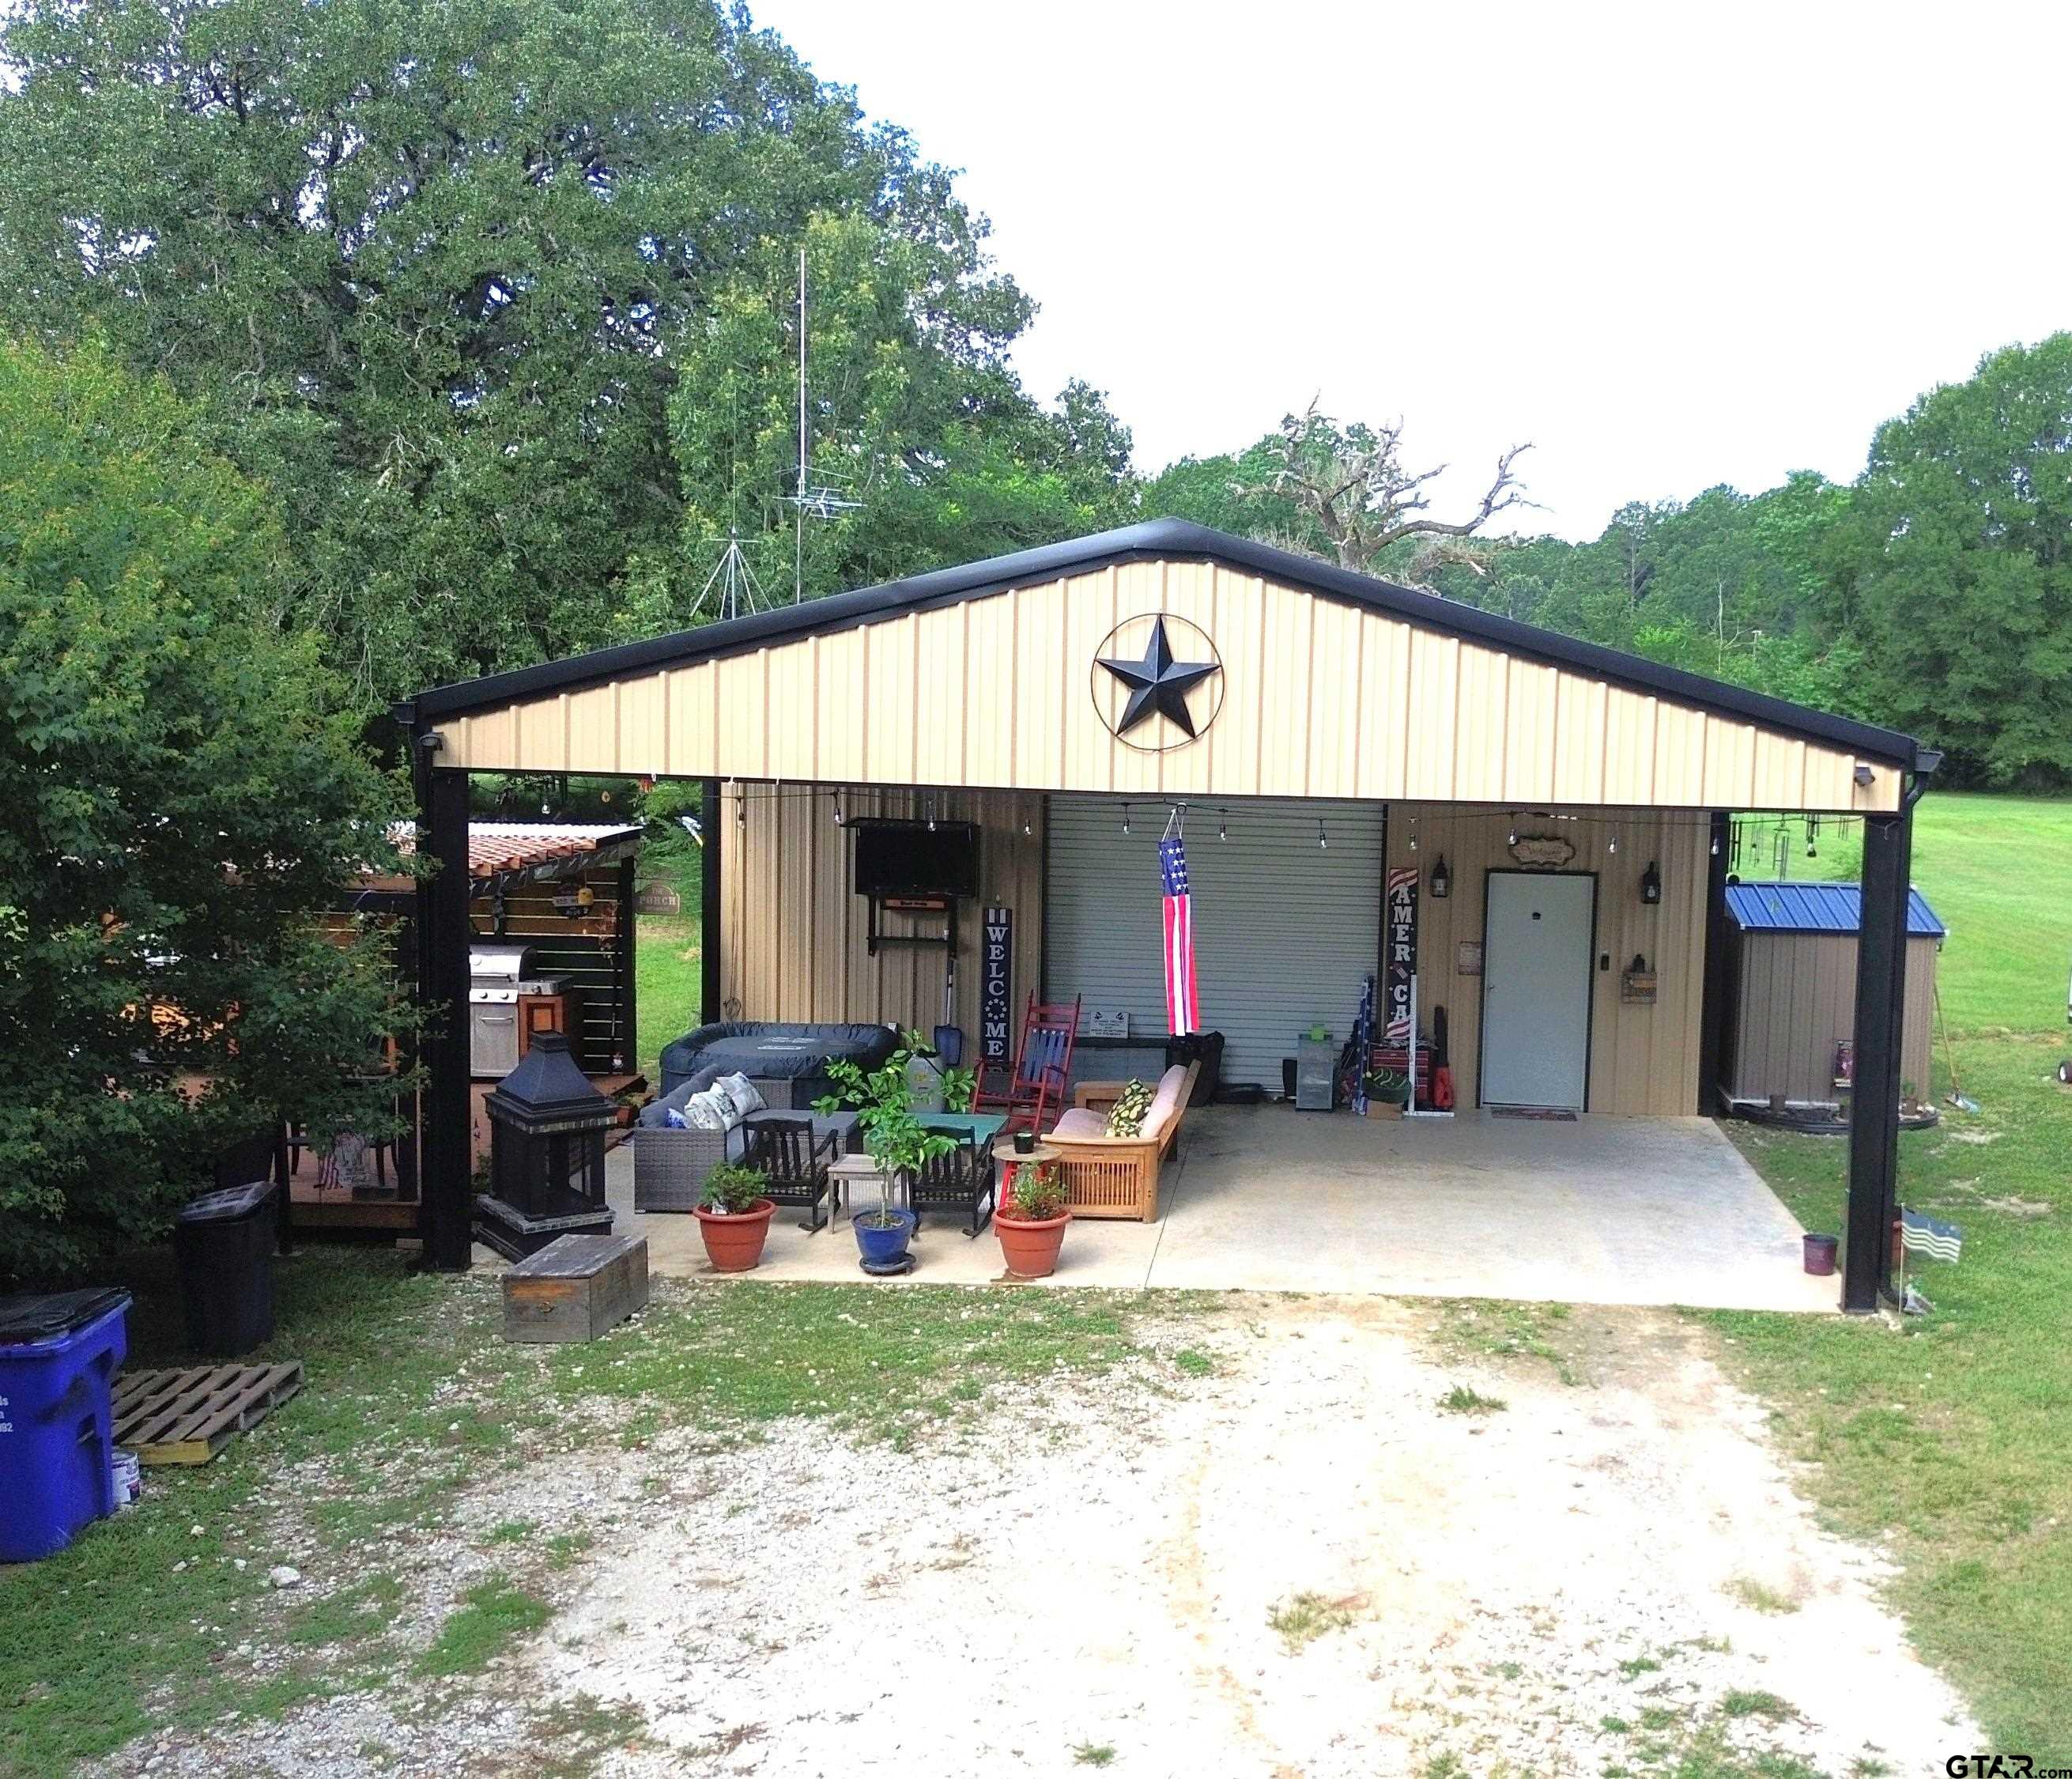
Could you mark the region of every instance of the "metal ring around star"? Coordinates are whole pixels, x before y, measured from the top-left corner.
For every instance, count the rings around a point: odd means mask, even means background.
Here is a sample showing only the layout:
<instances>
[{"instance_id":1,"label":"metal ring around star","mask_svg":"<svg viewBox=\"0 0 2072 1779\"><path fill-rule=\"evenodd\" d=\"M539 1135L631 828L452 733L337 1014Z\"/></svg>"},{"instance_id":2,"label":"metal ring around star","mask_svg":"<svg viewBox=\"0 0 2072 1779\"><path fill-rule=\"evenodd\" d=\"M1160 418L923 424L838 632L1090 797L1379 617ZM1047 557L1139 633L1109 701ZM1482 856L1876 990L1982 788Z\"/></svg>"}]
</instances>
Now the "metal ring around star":
<instances>
[{"instance_id":1,"label":"metal ring around star","mask_svg":"<svg viewBox=\"0 0 2072 1779\"><path fill-rule=\"evenodd\" d=\"M1135 751L1158 754L1183 747L1204 735L1219 714L1224 694L1224 673L1219 653L1207 633L1192 620L1169 612L1151 611L1134 615L1116 625L1097 647L1089 669L1089 691L1097 716L1115 739ZM1118 690L1125 694L1120 714L1115 710ZM1136 631L1126 645L1117 640Z\"/></svg>"}]
</instances>

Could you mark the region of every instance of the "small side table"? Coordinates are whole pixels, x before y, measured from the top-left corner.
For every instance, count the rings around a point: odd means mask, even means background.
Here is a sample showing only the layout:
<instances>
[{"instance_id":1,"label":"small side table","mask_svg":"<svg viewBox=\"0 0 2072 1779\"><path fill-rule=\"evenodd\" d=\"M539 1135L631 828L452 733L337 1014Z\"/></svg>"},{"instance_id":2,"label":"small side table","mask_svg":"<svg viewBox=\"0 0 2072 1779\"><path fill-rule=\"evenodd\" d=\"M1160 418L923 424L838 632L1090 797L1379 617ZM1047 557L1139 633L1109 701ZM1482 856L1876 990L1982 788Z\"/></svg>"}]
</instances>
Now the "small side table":
<instances>
[{"instance_id":1,"label":"small side table","mask_svg":"<svg viewBox=\"0 0 2072 1779\"><path fill-rule=\"evenodd\" d=\"M859 1151L839 1156L829 1165L829 1176L837 1200L848 1206L853 1222L855 1216L852 1193L854 1188L861 1184L876 1191L882 1178L881 1170L868 1152ZM832 1229L836 1209L831 1206L828 1223Z\"/></svg>"},{"instance_id":2,"label":"small side table","mask_svg":"<svg viewBox=\"0 0 2072 1779\"><path fill-rule=\"evenodd\" d=\"M1000 1188L996 1199L996 1212L1007 1202L1021 1167L1059 1163L1063 1152L1040 1141L1027 1151L1018 1151L1010 1136L997 1143L992 1154L1001 1168Z\"/></svg>"}]
</instances>

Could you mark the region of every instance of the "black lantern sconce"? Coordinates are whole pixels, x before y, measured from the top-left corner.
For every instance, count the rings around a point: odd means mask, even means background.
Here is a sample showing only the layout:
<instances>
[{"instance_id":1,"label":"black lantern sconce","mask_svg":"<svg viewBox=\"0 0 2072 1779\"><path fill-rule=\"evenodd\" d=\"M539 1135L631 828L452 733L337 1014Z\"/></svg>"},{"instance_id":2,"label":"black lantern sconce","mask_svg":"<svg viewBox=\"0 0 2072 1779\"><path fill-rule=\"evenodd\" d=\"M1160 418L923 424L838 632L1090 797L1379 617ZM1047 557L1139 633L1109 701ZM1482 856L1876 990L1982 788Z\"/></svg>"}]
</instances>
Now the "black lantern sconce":
<instances>
[{"instance_id":1,"label":"black lantern sconce","mask_svg":"<svg viewBox=\"0 0 2072 1779\"><path fill-rule=\"evenodd\" d=\"M1445 857L1441 853L1429 876L1430 895L1436 900L1445 899L1449 896L1451 877Z\"/></svg>"},{"instance_id":2,"label":"black lantern sconce","mask_svg":"<svg viewBox=\"0 0 2072 1779\"><path fill-rule=\"evenodd\" d=\"M1661 878L1657 862L1651 861L1640 880L1640 898L1644 904L1656 904L1660 903L1663 892Z\"/></svg>"}]
</instances>

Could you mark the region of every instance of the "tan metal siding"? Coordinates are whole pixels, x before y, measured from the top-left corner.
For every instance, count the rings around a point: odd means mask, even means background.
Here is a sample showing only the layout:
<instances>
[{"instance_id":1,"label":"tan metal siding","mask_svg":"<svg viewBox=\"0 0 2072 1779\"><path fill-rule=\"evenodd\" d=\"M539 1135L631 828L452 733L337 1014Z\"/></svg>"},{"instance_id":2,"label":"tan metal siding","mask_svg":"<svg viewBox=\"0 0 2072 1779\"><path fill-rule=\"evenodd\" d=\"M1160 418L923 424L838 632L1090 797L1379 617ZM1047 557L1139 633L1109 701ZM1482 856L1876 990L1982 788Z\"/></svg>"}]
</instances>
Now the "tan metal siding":
<instances>
[{"instance_id":1,"label":"tan metal siding","mask_svg":"<svg viewBox=\"0 0 2072 1779\"><path fill-rule=\"evenodd\" d=\"M1518 815L1515 823L1520 834L1556 834L1577 848L1568 869L1598 873L1597 954L1610 957L1610 970L1593 971L1589 1110L1623 1116L1695 1114L1704 952L1704 900L1710 831L1704 820L1688 813L1646 811L1610 818L1593 812L1557 809L1550 813L1587 815L1577 822ZM1489 870L1516 868L1507 846L1514 818L1505 810L1402 802L1390 808L1388 863L1420 867L1420 990L1424 1023L1436 1005L1448 1009L1449 1057L1460 1106L1477 1105L1482 978L1457 973L1458 944L1483 941L1486 877ZM1658 977L1655 1003L1629 1005L1620 999L1621 974L1637 953L1645 956ZM1639 879L1651 859L1659 865L1664 900L1651 906L1639 900ZM1429 893L1430 871L1443 854L1452 879L1450 896L1435 900ZM1418 850L1408 850L1414 817Z\"/></svg>"},{"instance_id":2,"label":"tan metal siding","mask_svg":"<svg viewBox=\"0 0 2072 1779\"><path fill-rule=\"evenodd\" d=\"M1858 941L1853 934L1758 932L1737 937L1739 992L1733 1017L1734 1048L1729 1076L1729 1091L1736 1098L1761 1102L1779 1093L1794 1103L1833 1101L1833 1060L1837 1044L1852 1035ZM1901 1045L1901 1077L1925 1096L1930 1090L1938 941L1925 936L1908 938Z\"/></svg>"},{"instance_id":3,"label":"tan metal siding","mask_svg":"<svg viewBox=\"0 0 2072 1779\"><path fill-rule=\"evenodd\" d=\"M852 893L849 834L833 823L834 801L826 790L749 786L746 800L732 787L722 792L722 992L724 1016L791 1020L886 1020L928 1029L942 1020L945 957L939 948L885 946L874 958L868 953L866 904ZM978 1029L980 918L986 904L1001 903L1014 909L1016 1004L1038 983L1042 918L1042 798L1030 793L954 792L931 793L930 809L940 818L980 824L982 900L962 908L955 1022L971 1037ZM920 815L920 793L850 788L841 797L845 817ZM893 933L939 929L939 923L887 914L885 925Z\"/></svg>"},{"instance_id":4,"label":"tan metal siding","mask_svg":"<svg viewBox=\"0 0 2072 1779\"><path fill-rule=\"evenodd\" d=\"M1854 756L1619 686L1208 563L1137 562L699 664L452 719L441 764L475 768L792 779L824 783L964 784L1005 789L1228 796L1352 796L1544 805L1551 798L1637 807L1842 810L1895 808L1897 774L1881 762L1868 789L1853 784ZM1096 653L1116 624L1166 610L1188 617L1213 637L1223 662L1222 713L1198 743L1153 755L1117 742L1102 723L1095 699L1116 700L1120 688L1089 678Z\"/></svg>"}]
</instances>

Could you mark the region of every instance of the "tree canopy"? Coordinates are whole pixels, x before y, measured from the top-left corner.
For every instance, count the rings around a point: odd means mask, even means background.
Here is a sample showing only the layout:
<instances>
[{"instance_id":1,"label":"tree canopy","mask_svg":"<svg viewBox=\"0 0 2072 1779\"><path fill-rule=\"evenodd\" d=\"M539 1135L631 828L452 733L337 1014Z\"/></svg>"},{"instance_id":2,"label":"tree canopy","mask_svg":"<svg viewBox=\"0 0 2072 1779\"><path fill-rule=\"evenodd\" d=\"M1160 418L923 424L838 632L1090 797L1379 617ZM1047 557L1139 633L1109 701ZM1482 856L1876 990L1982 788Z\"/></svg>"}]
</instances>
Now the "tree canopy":
<instances>
[{"instance_id":1,"label":"tree canopy","mask_svg":"<svg viewBox=\"0 0 2072 1779\"><path fill-rule=\"evenodd\" d=\"M208 429L163 386L131 378L98 346L60 362L39 348L0 346L0 1022L10 1035L0 1084L0 1276L75 1270L117 1242L156 1233L211 1151L286 1115L321 1130L372 1127L374 1110L350 1085L402 1017L376 937L334 944L314 925L362 862L380 861L399 797L365 757L310 636L281 635L267 619L284 546L269 496L207 450Z\"/></svg>"},{"instance_id":2,"label":"tree canopy","mask_svg":"<svg viewBox=\"0 0 2072 1779\"><path fill-rule=\"evenodd\" d=\"M293 555L279 616L322 634L331 665L364 702L595 644L660 613L680 621L699 542L726 528L741 487L762 509L789 486L796 251L808 245L824 276L816 343L820 463L873 493L864 519L816 537L816 591L851 572L913 566L930 524L980 542L1076 525L1102 493L1067 414L1046 417L1022 393L1003 356L1031 307L985 259L985 226L899 130L865 122L849 93L817 81L782 40L705 0L148 0L30 1L0 36L20 89L0 97L0 327L61 342L96 327L134 369L163 373L204 411L213 443L280 498Z\"/></svg>"}]
</instances>

